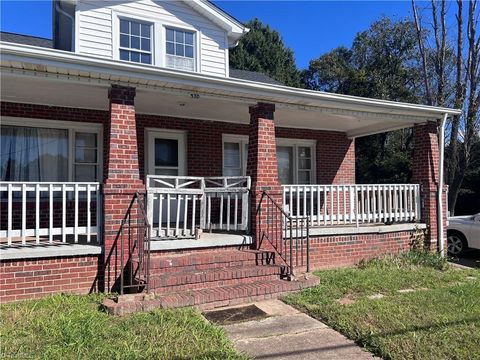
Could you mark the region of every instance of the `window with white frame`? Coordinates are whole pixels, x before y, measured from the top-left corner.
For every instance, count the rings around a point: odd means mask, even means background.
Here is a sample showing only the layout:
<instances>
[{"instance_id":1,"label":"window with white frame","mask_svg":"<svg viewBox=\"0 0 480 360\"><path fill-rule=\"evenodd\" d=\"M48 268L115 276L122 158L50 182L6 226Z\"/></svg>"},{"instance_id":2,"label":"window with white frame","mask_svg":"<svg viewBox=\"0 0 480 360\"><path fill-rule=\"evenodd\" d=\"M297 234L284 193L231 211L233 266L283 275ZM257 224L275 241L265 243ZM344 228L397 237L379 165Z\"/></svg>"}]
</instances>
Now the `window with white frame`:
<instances>
[{"instance_id":1,"label":"window with white frame","mask_svg":"<svg viewBox=\"0 0 480 360\"><path fill-rule=\"evenodd\" d=\"M39 182L98 181L100 174L100 157L99 152L100 130L96 131L85 128L49 127L48 122L35 121L39 126L19 126L15 124L1 124L0 129L0 142L1 146L0 161L0 181L34 181Z\"/></svg>"},{"instance_id":2,"label":"window with white frame","mask_svg":"<svg viewBox=\"0 0 480 360\"><path fill-rule=\"evenodd\" d=\"M233 135L224 135L223 140L223 176L244 176L246 173L246 168L248 152L248 137L237 136Z\"/></svg>"},{"instance_id":3,"label":"window with white frame","mask_svg":"<svg viewBox=\"0 0 480 360\"><path fill-rule=\"evenodd\" d=\"M304 141L295 142L295 140L285 139L278 139L277 144L277 157L279 180L281 184L310 184L314 182L314 174L313 170L314 166L314 161L313 157L314 149L314 144L302 142Z\"/></svg>"},{"instance_id":4,"label":"window with white frame","mask_svg":"<svg viewBox=\"0 0 480 360\"><path fill-rule=\"evenodd\" d=\"M152 24L129 19L120 18L119 24L120 28L119 57L122 60L146 64L153 64L152 39Z\"/></svg>"},{"instance_id":5,"label":"window with white frame","mask_svg":"<svg viewBox=\"0 0 480 360\"><path fill-rule=\"evenodd\" d=\"M314 183L315 179L314 169L315 165L314 153L315 145L314 141L290 139L277 139L277 158L279 179L282 184L309 184ZM223 176L241 176L246 174L246 168L248 152L248 136L223 135Z\"/></svg>"},{"instance_id":6,"label":"window with white frame","mask_svg":"<svg viewBox=\"0 0 480 360\"><path fill-rule=\"evenodd\" d=\"M195 36L195 32L180 29L170 28L166 28L166 67L173 68L178 70L195 71L195 45L194 47Z\"/></svg>"}]
</instances>

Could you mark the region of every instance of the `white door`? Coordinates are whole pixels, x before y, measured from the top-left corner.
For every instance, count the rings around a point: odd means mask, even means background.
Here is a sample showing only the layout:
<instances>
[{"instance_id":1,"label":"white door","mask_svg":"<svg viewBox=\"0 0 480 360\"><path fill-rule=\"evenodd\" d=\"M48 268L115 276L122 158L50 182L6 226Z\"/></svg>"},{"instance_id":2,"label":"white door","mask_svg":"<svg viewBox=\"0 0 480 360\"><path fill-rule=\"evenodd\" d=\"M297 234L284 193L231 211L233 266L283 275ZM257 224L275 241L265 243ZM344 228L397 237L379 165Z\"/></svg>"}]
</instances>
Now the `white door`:
<instances>
[{"instance_id":1,"label":"white door","mask_svg":"<svg viewBox=\"0 0 480 360\"><path fill-rule=\"evenodd\" d=\"M147 159L148 163L147 170L147 175L186 176L186 133L177 131L148 131L147 144L148 150ZM164 226L168 223L175 222L177 215L177 201L175 196L169 196L170 200L168 203L165 197L162 201L162 222ZM154 202L153 213L153 224L159 224L159 205L160 201L156 199ZM183 213L183 204L180 204L179 215ZM158 234L158 236L165 235L171 234Z\"/></svg>"}]
</instances>

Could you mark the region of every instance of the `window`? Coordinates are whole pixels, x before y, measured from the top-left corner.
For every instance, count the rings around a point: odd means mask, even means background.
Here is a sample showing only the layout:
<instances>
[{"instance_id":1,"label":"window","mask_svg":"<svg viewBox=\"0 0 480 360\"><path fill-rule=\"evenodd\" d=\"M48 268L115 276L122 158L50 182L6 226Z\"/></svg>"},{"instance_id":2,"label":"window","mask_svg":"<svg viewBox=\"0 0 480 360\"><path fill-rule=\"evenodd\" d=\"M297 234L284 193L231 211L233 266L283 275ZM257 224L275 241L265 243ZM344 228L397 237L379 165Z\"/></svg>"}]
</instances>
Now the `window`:
<instances>
[{"instance_id":1,"label":"window","mask_svg":"<svg viewBox=\"0 0 480 360\"><path fill-rule=\"evenodd\" d=\"M119 58L122 60L146 64L152 64L152 24L124 19L120 19L120 39Z\"/></svg>"},{"instance_id":2,"label":"window","mask_svg":"<svg viewBox=\"0 0 480 360\"><path fill-rule=\"evenodd\" d=\"M43 181L47 182L68 180L68 130L14 126L1 126L1 154L0 158L1 172L0 181Z\"/></svg>"},{"instance_id":3,"label":"window","mask_svg":"<svg viewBox=\"0 0 480 360\"><path fill-rule=\"evenodd\" d=\"M282 184L311 184L314 180L313 168L314 164L313 154L314 144L303 140L283 139L278 139L277 144L277 158L279 179Z\"/></svg>"},{"instance_id":4,"label":"window","mask_svg":"<svg viewBox=\"0 0 480 360\"><path fill-rule=\"evenodd\" d=\"M194 32L170 28L166 28L166 67L172 68L180 70L193 71L195 70L195 60L194 37Z\"/></svg>"},{"instance_id":5,"label":"window","mask_svg":"<svg viewBox=\"0 0 480 360\"><path fill-rule=\"evenodd\" d=\"M75 134L75 149L74 172L75 181L81 182L83 181L87 182L96 180L97 178L98 161L97 140L97 134L93 133L77 132Z\"/></svg>"},{"instance_id":6,"label":"window","mask_svg":"<svg viewBox=\"0 0 480 360\"><path fill-rule=\"evenodd\" d=\"M155 175L165 175L178 176L179 167L178 140L174 139L155 138L155 165Z\"/></svg>"},{"instance_id":7,"label":"window","mask_svg":"<svg viewBox=\"0 0 480 360\"><path fill-rule=\"evenodd\" d=\"M225 135L223 141L223 176L244 176L246 173L246 168L248 152L248 137L235 136L231 135Z\"/></svg>"},{"instance_id":8,"label":"window","mask_svg":"<svg viewBox=\"0 0 480 360\"><path fill-rule=\"evenodd\" d=\"M309 184L313 183L315 179L314 170L315 163L314 154L315 142L306 140L284 139L277 139L277 157L279 181L283 184ZM223 176L244 176L246 173L246 168L248 152L248 136L223 135Z\"/></svg>"},{"instance_id":9,"label":"window","mask_svg":"<svg viewBox=\"0 0 480 360\"><path fill-rule=\"evenodd\" d=\"M34 181L38 182L95 181L99 179L100 162L99 157L99 131L95 132L67 127L63 124L63 128L48 128L47 125L53 125L54 121L49 124L45 120L45 126L28 126L4 125L0 126L0 143L1 147L0 160L0 181ZM39 119L34 123L42 123Z\"/></svg>"}]
</instances>

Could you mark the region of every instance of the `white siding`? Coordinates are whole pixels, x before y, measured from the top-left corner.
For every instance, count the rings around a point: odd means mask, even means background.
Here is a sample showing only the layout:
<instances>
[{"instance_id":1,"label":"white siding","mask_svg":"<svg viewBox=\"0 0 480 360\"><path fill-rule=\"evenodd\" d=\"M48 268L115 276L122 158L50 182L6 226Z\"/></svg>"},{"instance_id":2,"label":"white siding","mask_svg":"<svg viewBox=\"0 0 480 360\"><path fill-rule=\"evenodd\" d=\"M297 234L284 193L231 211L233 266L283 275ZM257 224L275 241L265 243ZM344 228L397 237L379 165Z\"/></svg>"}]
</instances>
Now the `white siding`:
<instances>
[{"instance_id":1,"label":"white siding","mask_svg":"<svg viewBox=\"0 0 480 360\"><path fill-rule=\"evenodd\" d=\"M163 67L165 50L165 33L162 26L170 26L195 30L198 36L197 63L197 71L211 75L228 76L228 46L226 42L226 32L208 19L196 12L187 5L179 1L154 1L150 0L128 1L90 1L82 0L77 3L76 24L76 52L84 54L116 59L118 58L118 49L116 49L118 30L116 28L118 15L141 19L155 23L154 41L155 45L155 65Z\"/></svg>"}]
</instances>

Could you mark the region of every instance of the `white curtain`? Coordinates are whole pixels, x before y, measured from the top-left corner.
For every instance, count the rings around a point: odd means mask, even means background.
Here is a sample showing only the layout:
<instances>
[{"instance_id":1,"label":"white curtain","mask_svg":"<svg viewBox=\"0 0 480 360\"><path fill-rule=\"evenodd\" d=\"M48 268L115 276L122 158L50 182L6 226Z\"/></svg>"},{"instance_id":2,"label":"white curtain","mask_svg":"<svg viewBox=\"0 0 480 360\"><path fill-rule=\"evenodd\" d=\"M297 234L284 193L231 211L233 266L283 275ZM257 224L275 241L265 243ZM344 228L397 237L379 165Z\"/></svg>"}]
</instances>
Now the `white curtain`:
<instances>
[{"instance_id":1,"label":"white curtain","mask_svg":"<svg viewBox=\"0 0 480 360\"><path fill-rule=\"evenodd\" d=\"M1 140L1 151L0 158L1 172L0 181L46 181L59 182L68 180L68 130L40 128L36 128L13 126L3 126L0 128Z\"/></svg>"}]
</instances>

